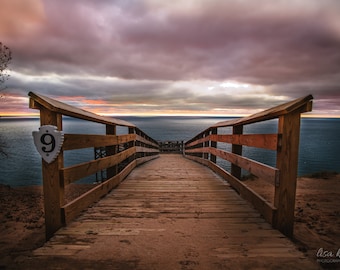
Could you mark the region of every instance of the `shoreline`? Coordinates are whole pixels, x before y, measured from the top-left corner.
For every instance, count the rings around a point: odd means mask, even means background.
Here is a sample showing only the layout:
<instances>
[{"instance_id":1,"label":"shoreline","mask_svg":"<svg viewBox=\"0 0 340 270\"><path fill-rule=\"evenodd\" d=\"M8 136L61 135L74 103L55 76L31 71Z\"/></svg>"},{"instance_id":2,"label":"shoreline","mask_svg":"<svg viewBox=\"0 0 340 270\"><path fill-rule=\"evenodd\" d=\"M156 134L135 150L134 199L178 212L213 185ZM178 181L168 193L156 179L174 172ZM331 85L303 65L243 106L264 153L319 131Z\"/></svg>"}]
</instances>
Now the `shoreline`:
<instances>
[{"instance_id":1,"label":"shoreline","mask_svg":"<svg viewBox=\"0 0 340 270\"><path fill-rule=\"evenodd\" d=\"M297 183L295 214L294 236L292 240L300 251L302 251L310 260L315 262L316 266L318 265L318 259L321 266L327 268L339 267L340 263L333 263L322 256L327 252L332 252L334 256L340 248L340 189L339 185L340 181L340 174L323 174L322 178L317 178L299 177ZM30 255L33 250L43 245L45 241L44 214L43 205L43 195L42 186L11 187L0 184L0 229L2 233L0 240L0 254L2 255L0 261L0 269L4 269L24 257ZM249 178L243 182L270 202L273 200L273 186L270 184L260 179ZM81 195L94 185L74 184L66 192L65 196L68 201L75 197L70 194Z\"/></svg>"}]
</instances>

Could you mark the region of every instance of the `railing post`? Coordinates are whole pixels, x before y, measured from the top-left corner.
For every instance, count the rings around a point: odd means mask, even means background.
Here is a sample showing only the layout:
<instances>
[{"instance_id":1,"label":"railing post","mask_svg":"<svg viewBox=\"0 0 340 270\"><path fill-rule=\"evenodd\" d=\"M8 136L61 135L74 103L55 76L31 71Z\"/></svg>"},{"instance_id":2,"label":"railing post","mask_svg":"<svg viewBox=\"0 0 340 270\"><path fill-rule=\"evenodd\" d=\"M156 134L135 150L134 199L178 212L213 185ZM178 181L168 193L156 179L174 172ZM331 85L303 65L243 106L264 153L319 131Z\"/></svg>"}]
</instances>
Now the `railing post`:
<instances>
[{"instance_id":1,"label":"railing post","mask_svg":"<svg viewBox=\"0 0 340 270\"><path fill-rule=\"evenodd\" d=\"M241 177L241 168L238 166L234 164L231 164L231 174L237 178L240 179ZM239 155L242 155L242 145L232 144L232 153ZM233 135L240 134L244 133L243 132L243 125L239 125L241 126L233 126Z\"/></svg>"},{"instance_id":2,"label":"railing post","mask_svg":"<svg viewBox=\"0 0 340 270\"><path fill-rule=\"evenodd\" d=\"M212 154L210 154L210 161L214 163L216 163L216 156ZM217 148L217 142L215 141L210 141L210 147ZM211 132L209 133L213 134L217 134L217 128L211 128Z\"/></svg>"},{"instance_id":3,"label":"railing post","mask_svg":"<svg viewBox=\"0 0 340 270\"><path fill-rule=\"evenodd\" d=\"M134 133L138 134L137 130L133 127L130 127L128 128L129 134L136 134ZM129 162L130 162L136 159L137 153L136 155L136 151L131 157L130 159L129 157ZM136 142L135 140L131 142L130 141L129 149L130 147L134 147L136 146Z\"/></svg>"},{"instance_id":4,"label":"railing post","mask_svg":"<svg viewBox=\"0 0 340 270\"><path fill-rule=\"evenodd\" d=\"M207 152L208 153L204 153L203 157L204 159L208 159L209 157L209 153ZM204 137L208 137L210 133L210 130L208 130L204 133ZM204 147L209 147L209 141L205 141L204 143Z\"/></svg>"},{"instance_id":5,"label":"railing post","mask_svg":"<svg viewBox=\"0 0 340 270\"><path fill-rule=\"evenodd\" d=\"M275 192L274 205L277 209L277 213L274 222L274 226L284 234L288 236L293 236L296 187L298 162L299 139L300 133L300 111L296 111L279 117L278 132L281 137L277 153L277 164L276 166L279 170L279 179L275 185Z\"/></svg>"},{"instance_id":6,"label":"railing post","mask_svg":"<svg viewBox=\"0 0 340 270\"><path fill-rule=\"evenodd\" d=\"M62 148L58 156L53 162L49 163L43 160L42 161L43 190L44 196L45 227L46 240L50 239L56 231L64 225L64 216L61 210L61 207L64 203L64 183L61 181L59 171L63 166L63 153ZM56 126L59 131L63 130L62 129L62 115L51 111L41 106L40 111L40 120L41 126L46 125L51 125Z\"/></svg>"},{"instance_id":7,"label":"railing post","mask_svg":"<svg viewBox=\"0 0 340 270\"><path fill-rule=\"evenodd\" d=\"M109 179L114 176L118 173L118 166L116 165L108 168L107 167L106 173L107 171L107 179ZM106 152L106 156L109 156L114 155L118 152L116 148L120 146L111 145L113 146L106 146L105 150ZM106 135L116 135L116 125L106 125Z\"/></svg>"}]
</instances>

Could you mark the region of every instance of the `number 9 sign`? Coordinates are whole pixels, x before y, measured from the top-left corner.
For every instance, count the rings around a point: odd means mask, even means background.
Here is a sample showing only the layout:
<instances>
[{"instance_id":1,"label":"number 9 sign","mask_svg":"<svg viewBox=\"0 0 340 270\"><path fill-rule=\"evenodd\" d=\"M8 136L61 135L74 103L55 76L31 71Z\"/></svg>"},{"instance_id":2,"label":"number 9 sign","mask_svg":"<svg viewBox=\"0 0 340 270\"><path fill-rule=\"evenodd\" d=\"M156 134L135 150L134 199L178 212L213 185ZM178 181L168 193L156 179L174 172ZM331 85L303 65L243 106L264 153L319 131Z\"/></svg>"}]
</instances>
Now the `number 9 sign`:
<instances>
[{"instance_id":1,"label":"number 9 sign","mask_svg":"<svg viewBox=\"0 0 340 270\"><path fill-rule=\"evenodd\" d=\"M51 163L58 155L62 146L64 138L64 134L60 131L58 131L56 126L48 125L44 125L39 128L39 131L35 131L32 133L34 141L34 143L38 151L42 157L47 163Z\"/></svg>"}]
</instances>

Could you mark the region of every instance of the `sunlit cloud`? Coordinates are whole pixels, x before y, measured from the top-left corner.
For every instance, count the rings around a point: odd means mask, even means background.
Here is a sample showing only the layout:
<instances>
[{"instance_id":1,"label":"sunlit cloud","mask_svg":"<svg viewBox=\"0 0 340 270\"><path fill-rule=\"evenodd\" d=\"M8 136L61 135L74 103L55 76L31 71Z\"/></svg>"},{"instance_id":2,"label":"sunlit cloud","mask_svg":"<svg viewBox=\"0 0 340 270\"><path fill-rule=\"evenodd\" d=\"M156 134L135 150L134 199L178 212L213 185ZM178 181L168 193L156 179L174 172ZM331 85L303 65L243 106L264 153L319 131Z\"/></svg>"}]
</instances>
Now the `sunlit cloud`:
<instances>
[{"instance_id":1,"label":"sunlit cloud","mask_svg":"<svg viewBox=\"0 0 340 270\"><path fill-rule=\"evenodd\" d=\"M315 105L311 115L339 115L340 99L340 1L330 0L273 1L263 0L260 5L253 1L188 0L160 1L155 0L127 1L73 1L5 0L1 2L0 19L0 31L1 41L12 49L13 56L9 79L1 96L15 103L1 101L0 115L29 113L27 98L28 91L35 91L78 107L102 114L224 114L249 114L309 94L315 97Z\"/></svg>"},{"instance_id":2,"label":"sunlit cloud","mask_svg":"<svg viewBox=\"0 0 340 270\"><path fill-rule=\"evenodd\" d=\"M226 81L228 82L225 82L219 85L222 87L225 88L249 88L249 84L244 84L236 82Z\"/></svg>"}]
</instances>

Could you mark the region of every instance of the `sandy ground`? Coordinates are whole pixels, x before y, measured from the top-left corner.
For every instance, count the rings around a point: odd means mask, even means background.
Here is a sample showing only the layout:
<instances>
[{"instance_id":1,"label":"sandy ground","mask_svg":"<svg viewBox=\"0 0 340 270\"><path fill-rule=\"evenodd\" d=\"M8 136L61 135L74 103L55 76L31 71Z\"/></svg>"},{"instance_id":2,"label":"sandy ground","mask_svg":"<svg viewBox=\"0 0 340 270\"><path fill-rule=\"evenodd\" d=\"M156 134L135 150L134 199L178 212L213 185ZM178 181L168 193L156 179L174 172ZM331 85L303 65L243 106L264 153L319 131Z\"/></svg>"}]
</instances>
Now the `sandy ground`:
<instances>
[{"instance_id":1,"label":"sandy ground","mask_svg":"<svg viewBox=\"0 0 340 270\"><path fill-rule=\"evenodd\" d=\"M340 267L340 263L329 262L331 260L340 259L340 254L336 255L340 247L340 174L323 174L316 178L299 178L297 190L294 237L293 241L312 261L323 260L327 262L320 265L325 268L335 268ZM37 187L11 188L7 186L0 186L0 269L4 269L15 260L19 260L44 243L45 239L42 187ZM273 186L259 179L249 179L244 182L251 187L268 200L272 202L273 194ZM88 186L76 186L67 191L66 198L71 199L71 194L76 192L78 194L89 188Z\"/></svg>"},{"instance_id":2,"label":"sandy ground","mask_svg":"<svg viewBox=\"0 0 340 270\"><path fill-rule=\"evenodd\" d=\"M297 188L295 210L294 242L296 243L300 250L304 252L312 260L321 262L321 267L328 268L333 268L340 269L340 253L337 258L336 256L340 248L340 174L323 173L325 174L315 175L319 178L311 178L303 177L298 179ZM248 179L245 183L270 202L273 202L274 186L260 179ZM339 263L329 262L329 259L336 259ZM323 251L323 255L321 255L320 251ZM329 252L333 252L333 257ZM322 263L323 259L326 263Z\"/></svg>"}]
</instances>

